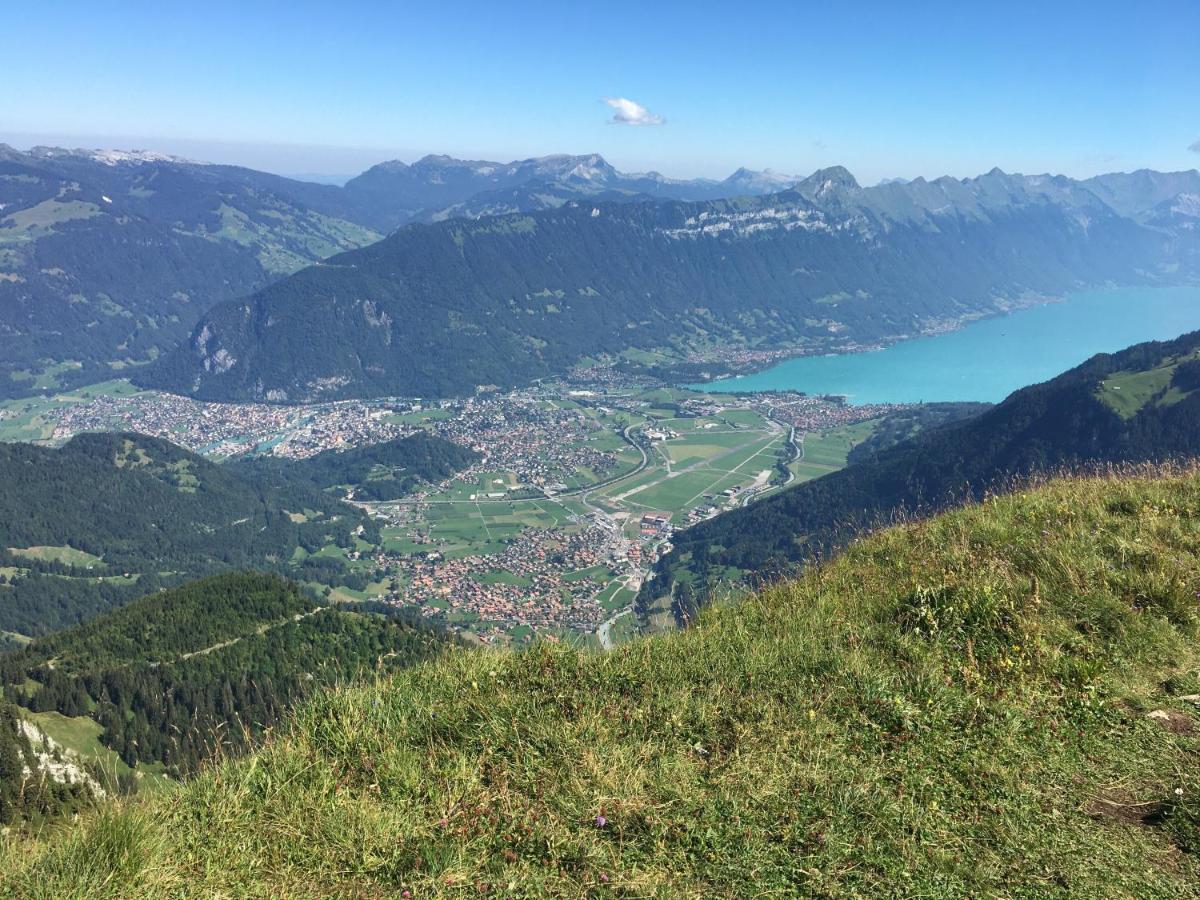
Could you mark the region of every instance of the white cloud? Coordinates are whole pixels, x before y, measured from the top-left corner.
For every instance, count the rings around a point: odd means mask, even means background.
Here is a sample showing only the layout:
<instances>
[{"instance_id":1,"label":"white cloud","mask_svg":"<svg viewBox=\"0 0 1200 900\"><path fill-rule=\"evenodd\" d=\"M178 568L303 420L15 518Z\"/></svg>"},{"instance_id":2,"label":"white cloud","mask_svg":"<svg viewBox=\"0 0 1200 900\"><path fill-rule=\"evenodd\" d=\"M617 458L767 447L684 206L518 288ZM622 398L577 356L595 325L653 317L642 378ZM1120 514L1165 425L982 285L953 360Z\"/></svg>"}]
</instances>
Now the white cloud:
<instances>
[{"instance_id":1,"label":"white cloud","mask_svg":"<svg viewBox=\"0 0 1200 900\"><path fill-rule=\"evenodd\" d=\"M1189 146L1189 149L1194 152L1200 153L1200 138Z\"/></svg>"},{"instance_id":2,"label":"white cloud","mask_svg":"<svg viewBox=\"0 0 1200 900\"><path fill-rule=\"evenodd\" d=\"M662 117L651 112L647 108L632 100L618 97L619 98L604 98L604 102L615 111L609 123L614 124L637 126L662 125L666 120Z\"/></svg>"}]
</instances>

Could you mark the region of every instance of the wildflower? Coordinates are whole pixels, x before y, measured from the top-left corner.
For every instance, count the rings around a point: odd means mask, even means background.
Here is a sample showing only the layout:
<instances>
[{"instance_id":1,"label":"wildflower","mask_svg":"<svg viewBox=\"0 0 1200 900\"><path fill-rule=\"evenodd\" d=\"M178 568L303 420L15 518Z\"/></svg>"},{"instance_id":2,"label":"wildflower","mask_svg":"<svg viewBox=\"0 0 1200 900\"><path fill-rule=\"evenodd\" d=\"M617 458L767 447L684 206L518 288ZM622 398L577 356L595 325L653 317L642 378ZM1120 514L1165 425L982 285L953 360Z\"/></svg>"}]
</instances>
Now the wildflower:
<instances>
[{"instance_id":1,"label":"wildflower","mask_svg":"<svg viewBox=\"0 0 1200 900\"><path fill-rule=\"evenodd\" d=\"M816 712L813 708L808 711L808 717L810 721L815 720L816 716Z\"/></svg>"},{"instance_id":2,"label":"wildflower","mask_svg":"<svg viewBox=\"0 0 1200 900\"><path fill-rule=\"evenodd\" d=\"M603 828L607 825L607 821L606 817L602 814L595 816L594 824L598 828Z\"/></svg>"},{"instance_id":3,"label":"wildflower","mask_svg":"<svg viewBox=\"0 0 1200 900\"><path fill-rule=\"evenodd\" d=\"M1184 792L1183 787L1177 787L1174 791L1175 796L1183 796Z\"/></svg>"},{"instance_id":4,"label":"wildflower","mask_svg":"<svg viewBox=\"0 0 1200 900\"><path fill-rule=\"evenodd\" d=\"M600 877L601 882L608 883L609 881L609 877L607 873L601 873L599 877Z\"/></svg>"}]
</instances>

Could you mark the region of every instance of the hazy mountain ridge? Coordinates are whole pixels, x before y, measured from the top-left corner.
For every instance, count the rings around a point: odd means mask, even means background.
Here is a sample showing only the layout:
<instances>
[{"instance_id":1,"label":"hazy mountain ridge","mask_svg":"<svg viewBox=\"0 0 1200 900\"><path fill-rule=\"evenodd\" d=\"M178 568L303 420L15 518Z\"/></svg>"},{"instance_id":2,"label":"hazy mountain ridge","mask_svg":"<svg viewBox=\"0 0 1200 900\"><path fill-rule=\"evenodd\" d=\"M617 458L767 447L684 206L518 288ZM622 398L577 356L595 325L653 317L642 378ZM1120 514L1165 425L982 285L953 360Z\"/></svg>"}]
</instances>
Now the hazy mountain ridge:
<instances>
[{"instance_id":1,"label":"hazy mountain ridge","mask_svg":"<svg viewBox=\"0 0 1200 900\"><path fill-rule=\"evenodd\" d=\"M997 170L971 180L945 178L864 188L841 166L818 171L781 194L705 202L570 203L542 212L409 226L376 244L300 273L248 299L214 308L185 346L141 377L145 383L212 399L259 398L279 400L395 394L428 395L471 392L481 385L511 386L564 371L582 357L716 341L771 347L874 341L918 333L933 324L985 314L1025 297L1061 294L1086 285L1171 283L1200 277L1200 233L1152 219L1161 191L1144 191L1123 206L1147 221L1120 214L1085 185L1067 178L1008 175Z\"/></svg>"},{"instance_id":2,"label":"hazy mountain ridge","mask_svg":"<svg viewBox=\"0 0 1200 900\"><path fill-rule=\"evenodd\" d=\"M381 163L346 183L345 192L359 201L376 227L388 231L412 221L438 221L454 217L477 217L555 208L573 200L602 199L607 201L661 199L696 201L775 192L801 179L741 168L726 180L669 178L657 172L621 173L598 154L574 155L561 154L502 163L482 160L469 161L431 154L409 165L399 161Z\"/></svg>"}]
</instances>

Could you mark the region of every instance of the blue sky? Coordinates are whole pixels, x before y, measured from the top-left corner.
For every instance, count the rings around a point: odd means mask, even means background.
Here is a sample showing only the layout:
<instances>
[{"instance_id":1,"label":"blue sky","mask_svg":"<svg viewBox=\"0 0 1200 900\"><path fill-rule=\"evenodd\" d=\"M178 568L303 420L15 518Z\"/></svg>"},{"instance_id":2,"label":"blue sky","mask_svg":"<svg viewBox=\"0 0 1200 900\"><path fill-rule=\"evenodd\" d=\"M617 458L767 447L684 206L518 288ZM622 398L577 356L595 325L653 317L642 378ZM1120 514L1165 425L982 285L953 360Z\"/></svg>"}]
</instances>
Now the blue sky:
<instances>
[{"instance_id":1,"label":"blue sky","mask_svg":"<svg viewBox=\"0 0 1200 900\"><path fill-rule=\"evenodd\" d=\"M722 177L740 165L802 174L824 165L845 164L865 183L892 176L972 175L988 169L1080 175L1142 167L1177 169L1200 167L1200 80L1200 1L1163 2L916 3L501 3L269 2L87 2L44 0L4 10L4 79L0 91L0 139L21 147L37 142L151 148L289 173L353 173L382 158L412 159L429 152L499 160L558 152L600 152L620 169ZM614 124L605 98L629 98L665 121L655 125Z\"/></svg>"}]
</instances>

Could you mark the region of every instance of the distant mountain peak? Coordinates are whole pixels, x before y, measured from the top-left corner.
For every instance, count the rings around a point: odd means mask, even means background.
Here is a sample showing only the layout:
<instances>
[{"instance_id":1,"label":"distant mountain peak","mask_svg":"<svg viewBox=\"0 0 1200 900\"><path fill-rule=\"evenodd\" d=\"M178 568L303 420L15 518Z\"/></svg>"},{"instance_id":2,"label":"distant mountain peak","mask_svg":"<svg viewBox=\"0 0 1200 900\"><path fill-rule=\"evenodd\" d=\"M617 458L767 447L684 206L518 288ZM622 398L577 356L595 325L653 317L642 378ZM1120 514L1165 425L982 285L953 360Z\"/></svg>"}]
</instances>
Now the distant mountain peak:
<instances>
[{"instance_id":1,"label":"distant mountain peak","mask_svg":"<svg viewBox=\"0 0 1200 900\"><path fill-rule=\"evenodd\" d=\"M821 200L834 194L861 190L859 183L846 168L840 166L821 168L795 185L795 189L800 195L812 200Z\"/></svg>"},{"instance_id":2,"label":"distant mountain peak","mask_svg":"<svg viewBox=\"0 0 1200 900\"><path fill-rule=\"evenodd\" d=\"M858 189L860 185L850 171L842 166L837 165L817 170L804 181L814 183L829 182L846 188Z\"/></svg>"},{"instance_id":3,"label":"distant mountain peak","mask_svg":"<svg viewBox=\"0 0 1200 900\"><path fill-rule=\"evenodd\" d=\"M464 160L444 154L427 154L412 164L411 168L418 169L444 168L463 169L496 168L504 164L486 160Z\"/></svg>"},{"instance_id":4,"label":"distant mountain peak","mask_svg":"<svg viewBox=\"0 0 1200 900\"><path fill-rule=\"evenodd\" d=\"M378 163L371 167L366 171L378 172L400 172L410 169L409 164L399 159L395 159Z\"/></svg>"},{"instance_id":5,"label":"distant mountain peak","mask_svg":"<svg viewBox=\"0 0 1200 900\"><path fill-rule=\"evenodd\" d=\"M739 192L760 194L780 192L793 187L801 181L801 177L778 172L769 168L759 171L749 169L745 167L741 167L721 183L730 187Z\"/></svg>"}]
</instances>

